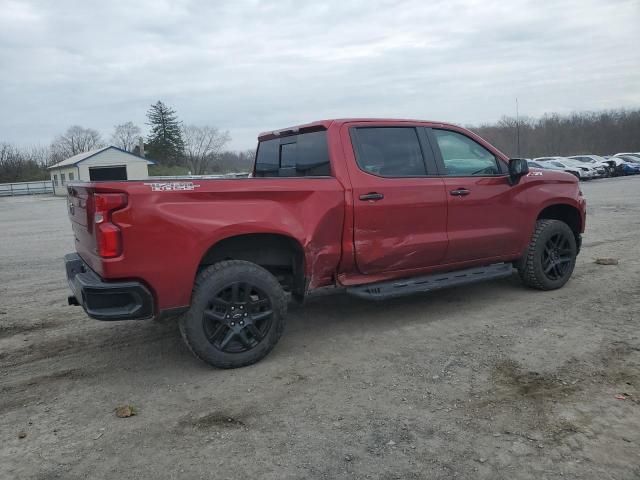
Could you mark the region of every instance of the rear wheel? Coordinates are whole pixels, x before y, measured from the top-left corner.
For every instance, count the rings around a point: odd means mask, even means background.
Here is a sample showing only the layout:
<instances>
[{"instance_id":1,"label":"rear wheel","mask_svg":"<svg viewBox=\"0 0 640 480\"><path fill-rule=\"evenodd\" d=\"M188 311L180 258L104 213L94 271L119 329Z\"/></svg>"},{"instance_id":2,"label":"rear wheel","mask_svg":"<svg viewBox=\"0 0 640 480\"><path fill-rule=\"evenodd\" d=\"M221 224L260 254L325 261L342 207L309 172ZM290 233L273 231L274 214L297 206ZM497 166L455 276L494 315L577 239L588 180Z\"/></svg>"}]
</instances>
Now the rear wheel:
<instances>
[{"instance_id":1,"label":"rear wheel","mask_svg":"<svg viewBox=\"0 0 640 480\"><path fill-rule=\"evenodd\" d=\"M195 286L190 311L180 320L180 328L184 341L195 356L213 366L221 368L237 368L257 362L271 351L281 336L284 329L287 306L287 297L276 278L263 268L255 264L244 261L224 261L207 268L200 273Z\"/></svg>"},{"instance_id":2,"label":"rear wheel","mask_svg":"<svg viewBox=\"0 0 640 480\"><path fill-rule=\"evenodd\" d=\"M542 290L550 290L562 287L569 279L574 269L577 253L577 247L574 233L566 223L558 220L543 219L536 222L536 227L526 254L518 264L519 273L524 283L530 287Z\"/></svg>"}]
</instances>

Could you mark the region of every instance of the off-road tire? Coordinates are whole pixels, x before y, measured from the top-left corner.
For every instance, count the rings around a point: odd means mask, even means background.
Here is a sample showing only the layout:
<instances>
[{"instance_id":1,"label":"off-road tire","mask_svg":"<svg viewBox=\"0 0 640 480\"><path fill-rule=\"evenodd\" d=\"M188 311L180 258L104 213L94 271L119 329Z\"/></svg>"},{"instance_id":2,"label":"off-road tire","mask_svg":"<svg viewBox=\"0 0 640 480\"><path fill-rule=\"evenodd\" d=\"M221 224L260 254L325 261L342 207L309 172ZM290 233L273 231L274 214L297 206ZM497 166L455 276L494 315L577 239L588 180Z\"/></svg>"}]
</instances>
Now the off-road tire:
<instances>
[{"instance_id":1,"label":"off-road tire","mask_svg":"<svg viewBox=\"0 0 640 480\"><path fill-rule=\"evenodd\" d=\"M266 356L274 347L284 331L288 299L286 294L276 278L264 268L247 261L231 260L219 262L202 270L197 277L193 291L190 310L180 319L179 326L183 339L190 351L198 358L208 364L220 368L237 368L253 364ZM207 336L205 325L205 314L217 292L235 283L252 284L267 296L271 306L272 313L270 327L256 346L246 351L234 353L222 351L214 346Z\"/></svg>"},{"instance_id":2,"label":"off-road tire","mask_svg":"<svg viewBox=\"0 0 640 480\"><path fill-rule=\"evenodd\" d=\"M574 269L577 253L577 247L574 234L570 227L562 221L549 219L541 219L536 222L536 226L526 253L516 265L523 283L529 287L541 290L551 290L561 288L569 279ZM545 273L543 266L545 251L550 240L559 236L566 240L567 255L570 259L562 273L558 278L552 278Z\"/></svg>"}]
</instances>

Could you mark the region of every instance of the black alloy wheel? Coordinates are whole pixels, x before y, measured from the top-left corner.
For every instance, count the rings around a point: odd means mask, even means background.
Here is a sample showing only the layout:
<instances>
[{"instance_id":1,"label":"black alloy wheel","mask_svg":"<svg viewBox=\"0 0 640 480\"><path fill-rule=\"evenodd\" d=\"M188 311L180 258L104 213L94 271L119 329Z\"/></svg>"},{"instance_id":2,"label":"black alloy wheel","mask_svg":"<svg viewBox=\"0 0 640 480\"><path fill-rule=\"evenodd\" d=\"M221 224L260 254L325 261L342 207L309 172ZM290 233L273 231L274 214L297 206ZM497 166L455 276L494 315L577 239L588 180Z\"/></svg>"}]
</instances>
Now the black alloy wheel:
<instances>
[{"instance_id":1,"label":"black alloy wheel","mask_svg":"<svg viewBox=\"0 0 640 480\"><path fill-rule=\"evenodd\" d=\"M566 284L573 272L576 262L576 257L578 252L577 235L565 222L554 219L538 219L526 253L516 264L519 274L525 285L540 290L551 290L559 288Z\"/></svg>"},{"instance_id":2,"label":"black alloy wheel","mask_svg":"<svg viewBox=\"0 0 640 480\"><path fill-rule=\"evenodd\" d=\"M236 282L223 288L214 294L212 299L207 308L203 313L203 327L207 338L211 345L222 352L231 353L238 353L245 352L254 348L263 340L271 327L273 311L269 297L256 286L246 282Z\"/></svg>"},{"instance_id":3,"label":"black alloy wheel","mask_svg":"<svg viewBox=\"0 0 640 480\"><path fill-rule=\"evenodd\" d=\"M180 320L180 331L187 346L195 356L210 365L220 368L236 368L250 365L264 358L274 347L284 331L287 308L289 299L278 279L263 267L246 261L238 260L226 260L202 269L198 275L194 288L190 309Z\"/></svg>"},{"instance_id":4,"label":"black alloy wheel","mask_svg":"<svg viewBox=\"0 0 640 480\"><path fill-rule=\"evenodd\" d=\"M571 247L570 241L563 232L559 232L552 235L545 244L542 259L542 266L544 274L551 280L555 281L564 277L569 269L573 260L572 255L573 251Z\"/></svg>"}]
</instances>

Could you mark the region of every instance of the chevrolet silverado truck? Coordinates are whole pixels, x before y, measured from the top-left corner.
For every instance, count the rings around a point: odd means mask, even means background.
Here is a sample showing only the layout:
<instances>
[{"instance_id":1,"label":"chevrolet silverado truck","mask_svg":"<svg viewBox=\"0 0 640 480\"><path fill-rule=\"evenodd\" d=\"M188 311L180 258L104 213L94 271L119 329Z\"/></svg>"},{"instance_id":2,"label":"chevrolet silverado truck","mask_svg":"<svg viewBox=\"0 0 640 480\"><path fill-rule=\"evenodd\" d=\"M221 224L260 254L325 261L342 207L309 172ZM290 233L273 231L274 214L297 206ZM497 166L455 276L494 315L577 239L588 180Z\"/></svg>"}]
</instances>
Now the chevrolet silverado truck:
<instances>
[{"instance_id":1,"label":"chevrolet silverado truck","mask_svg":"<svg viewBox=\"0 0 640 480\"><path fill-rule=\"evenodd\" d=\"M575 177L560 171L529 169L525 159L511 159L470 131L447 123L407 120L341 119L321 121L260 134L253 173L248 178L85 182L68 185L68 210L75 238L76 253L65 255L66 273L72 293L68 303L82 306L89 316L101 320L161 319L178 317L182 337L195 356L215 367L232 368L252 364L271 352L282 334L289 302L331 289L376 300L510 276L516 268L524 285L545 291L562 287L572 274L585 226L586 203Z\"/></svg>"}]
</instances>

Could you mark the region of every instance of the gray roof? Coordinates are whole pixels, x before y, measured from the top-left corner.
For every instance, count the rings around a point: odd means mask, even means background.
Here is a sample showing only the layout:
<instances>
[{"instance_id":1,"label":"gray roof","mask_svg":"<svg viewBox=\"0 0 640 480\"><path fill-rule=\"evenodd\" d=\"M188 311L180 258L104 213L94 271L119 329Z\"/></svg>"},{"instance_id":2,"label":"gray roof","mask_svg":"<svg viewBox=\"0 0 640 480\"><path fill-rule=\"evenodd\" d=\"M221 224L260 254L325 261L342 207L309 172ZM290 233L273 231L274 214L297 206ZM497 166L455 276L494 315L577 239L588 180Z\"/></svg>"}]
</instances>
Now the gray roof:
<instances>
[{"instance_id":1,"label":"gray roof","mask_svg":"<svg viewBox=\"0 0 640 480\"><path fill-rule=\"evenodd\" d=\"M77 154L62 161L47 168L50 169L54 169L64 167L77 165L77 164L109 149L114 149L122 152L132 156L139 160L146 160L148 165L157 163L151 160L140 157L117 147L113 146L106 146Z\"/></svg>"}]
</instances>

